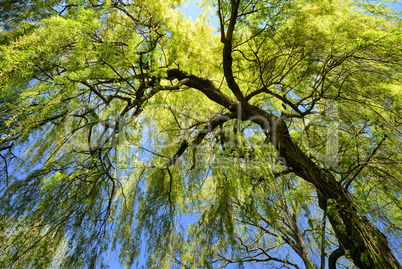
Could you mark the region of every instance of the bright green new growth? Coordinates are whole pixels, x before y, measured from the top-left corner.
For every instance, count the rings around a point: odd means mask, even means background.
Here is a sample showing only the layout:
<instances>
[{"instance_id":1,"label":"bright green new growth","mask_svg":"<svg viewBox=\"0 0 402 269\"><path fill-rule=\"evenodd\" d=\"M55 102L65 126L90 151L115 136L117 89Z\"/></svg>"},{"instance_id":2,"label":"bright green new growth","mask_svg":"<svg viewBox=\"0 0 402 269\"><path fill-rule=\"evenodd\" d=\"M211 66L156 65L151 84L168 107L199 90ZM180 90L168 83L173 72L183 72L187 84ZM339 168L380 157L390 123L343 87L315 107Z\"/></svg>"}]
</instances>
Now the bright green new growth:
<instances>
[{"instance_id":1,"label":"bright green new growth","mask_svg":"<svg viewBox=\"0 0 402 269\"><path fill-rule=\"evenodd\" d=\"M223 268L232 263L249 268L260 263L263 268L324 268L338 264L363 268L400 268L401 251L402 205L401 107L402 101L402 37L400 16L385 4L362 1L235 1L204 1L205 8L217 11L220 29L213 29L204 13L194 22L178 11L181 1L21 1L18 6L8 8L9 1L3 0L0 5L7 10L0 18L3 24L0 40L0 151L3 171L0 175L0 268L107 268L109 253L118 253L119 262L128 268L136 266L142 250L147 255L146 268Z\"/></svg>"}]
</instances>

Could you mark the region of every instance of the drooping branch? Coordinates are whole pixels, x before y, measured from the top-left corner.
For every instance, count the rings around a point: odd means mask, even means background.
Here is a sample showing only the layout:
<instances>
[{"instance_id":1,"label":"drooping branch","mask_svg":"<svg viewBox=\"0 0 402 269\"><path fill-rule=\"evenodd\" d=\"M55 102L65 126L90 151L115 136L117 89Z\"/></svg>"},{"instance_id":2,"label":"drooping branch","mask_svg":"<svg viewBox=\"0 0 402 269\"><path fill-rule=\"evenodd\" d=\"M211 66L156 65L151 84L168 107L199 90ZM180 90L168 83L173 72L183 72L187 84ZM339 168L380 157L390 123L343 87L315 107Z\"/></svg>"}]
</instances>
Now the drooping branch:
<instances>
[{"instance_id":1,"label":"drooping branch","mask_svg":"<svg viewBox=\"0 0 402 269\"><path fill-rule=\"evenodd\" d=\"M275 116L257 107L249 105L241 109L242 119L249 120L259 125L270 137L270 141L280 154L287 161L286 165L291 168L294 174L313 184L317 192L319 206L324 210L332 226L341 245L350 252L350 256L354 263L361 268L402 268L390 250L386 237L365 216L361 214L355 200L333 175L329 172L320 168L317 164L312 161L292 139L287 126L283 118ZM371 253L377 253L381 258L371 255Z\"/></svg>"},{"instance_id":2,"label":"drooping branch","mask_svg":"<svg viewBox=\"0 0 402 269\"><path fill-rule=\"evenodd\" d=\"M292 139L289 133L287 125L284 121L278 121L275 129L270 129L276 132L276 139L273 144L285 159L296 175L313 184L317 191L319 205L327 215L339 241L345 249L349 251L354 264L361 268L401 268L401 266L392 253L389 247L386 237L364 216L360 212L354 199L332 174L322 169L308 157ZM371 255L375 252L379 257Z\"/></svg>"},{"instance_id":3,"label":"drooping branch","mask_svg":"<svg viewBox=\"0 0 402 269\"><path fill-rule=\"evenodd\" d=\"M189 78L189 80L185 85L201 91L211 100L229 109L238 118L242 120L249 120L259 125L270 138L270 142L277 149L279 153L286 161L286 165L291 168L294 174L313 184L317 192L318 201L319 205L327 215L341 245L350 252L350 256L354 263L361 268L371 268L378 266L385 268L401 268L400 264L393 255L389 247L386 237L364 216L360 212L355 200L333 175L328 171L322 169L311 159L305 153L293 140L283 117L278 117L260 108L248 104L236 103L215 88L211 81L187 74L179 70L168 70L168 77L180 79ZM183 142L178 152L168 164L173 164L189 145ZM384 257L381 258L371 256L370 253L378 253ZM199 133L199 140L203 139L205 135Z\"/></svg>"}]
</instances>

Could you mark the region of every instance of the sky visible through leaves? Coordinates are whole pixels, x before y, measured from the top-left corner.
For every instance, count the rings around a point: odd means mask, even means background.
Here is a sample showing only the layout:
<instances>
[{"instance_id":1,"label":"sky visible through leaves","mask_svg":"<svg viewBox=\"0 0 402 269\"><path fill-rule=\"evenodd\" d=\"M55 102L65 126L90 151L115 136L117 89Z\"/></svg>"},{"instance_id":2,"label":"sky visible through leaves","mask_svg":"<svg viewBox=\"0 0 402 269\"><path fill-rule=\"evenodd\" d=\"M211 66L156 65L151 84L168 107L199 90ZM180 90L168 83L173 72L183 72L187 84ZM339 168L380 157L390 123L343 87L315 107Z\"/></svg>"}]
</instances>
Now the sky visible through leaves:
<instances>
[{"instance_id":1,"label":"sky visible through leaves","mask_svg":"<svg viewBox=\"0 0 402 269\"><path fill-rule=\"evenodd\" d=\"M199 16L203 10L203 8L197 5L197 1L193 0L188 1L190 2L184 4L180 9L180 11L184 13L188 18L189 16L192 20L196 20ZM110 253L109 259L109 263L110 269L116 269L125 268L120 265L118 261L117 254L115 253ZM181 220L183 227L185 227L190 224L195 222L197 220L190 216L184 216ZM210 16L211 21L212 25L216 28L218 28L218 20L216 16ZM145 264L144 252L143 254L142 252L139 263L141 264ZM227 268L229 269L233 268L233 269L238 267L233 265L231 267L230 264ZM145 246L145 242L143 242L144 248ZM196 253L193 254L196 255Z\"/></svg>"},{"instance_id":2,"label":"sky visible through leaves","mask_svg":"<svg viewBox=\"0 0 402 269\"><path fill-rule=\"evenodd\" d=\"M198 5L196 0L191 0L187 3L184 3L180 10L182 12L188 17L195 21L203 11L203 8ZM107 258L109 261L109 268L113 269L117 269L124 268L119 264L118 259L116 253L109 253ZM182 216L181 221L181 226L185 227L197 221L197 216ZM212 15L211 12L208 15L212 24L214 28L218 29L219 24L218 19L216 15ZM293 257L290 260L300 265L304 263L302 261L297 254L292 255L292 253L287 253ZM402 3L391 4L397 11L402 11ZM142 253L140 257L139 264L145 266L145 262L144 253ZM232 265L230 264L225 268L232 269L238 268L237 265ZM266 268L257 264L253 264L252 268ZM245 268L249 268L250 264L244 264ZM144 251L146 242L142 242ZM193 253L195 257L198 253Z\"/></svg>"},{"instance_id":3,"label":"sky visible through leaves","mask_svg":"<svg viewBox=\"0 0 402 269\"><path fill-rule=\"evenodd\" d=\"M195 0L190 0L189 2L184 4L180 9L185 15L195 21L203 11L203 8L199 6ZM119 264L118 259L116 253L110 253L108 258L109 260L109 265L111 269L117 269L124 268ZM194 216L182 216L181 222L183 227L185 227L197 221L197 219L194 219ZM213 26L217 29L219 24L218 19L215 15L209 15L210 20ZM145 264L144 252L142 253L138 264ZM300 258L296 255L293 256L297 259L295 262L300 263L302 262ZM238 267L235 265L228 265L227 268L230 269L234 269ZM263 268L263 267L256 265L255 264L254 268ZM143 248L145 248L145 242L143 242ZM198 255L195 252L194 255Z\"/></svg>"},{"instance_id":4,"label":"sky visible through leaves","mask_svg":"<svg viewBox=\"0 0 402 269\"><path fill-rule=\"evenodd\" d=\"M188 17L191 17L191 19L196 20L204 9L196 4L196 0L188 0L188 3L184 3L180 10L182 12ZM117 255L118 255L117 251L111 252L105 254L110 269L117 269L124 268L119 264ZM180 225L186 228L190 224L194 223L198 220L199 216L195 215L182 215L180 221ZM292 250L286 252L281 254L290 256L289 260L298 264L303 268L305 268L302 261L299 256L292 252ZM146 269L147 266L145 264L146 260L144 256L146 247L146 240L143 240L142 247L142 252L140 256L139 265L143 265ZM218 19L216 15L212 15L213 12L210 12L209 16L213 27L217 29L219 24ZM261 265L257 264L251 265L246 263L243 268L267 268ZM402 11L402 3L397 3L393 5L398 11ZM239 266L231 264L225 268L233 269ZM30 142L34 142L35 137L30 137ZM197 257L197 253L195 251L192 256ZM146 154L143 158L147 158ZM149 140L145 138L144 140ZM215 33L219 34L218 32Z\"/></svg>"}]
</instances>

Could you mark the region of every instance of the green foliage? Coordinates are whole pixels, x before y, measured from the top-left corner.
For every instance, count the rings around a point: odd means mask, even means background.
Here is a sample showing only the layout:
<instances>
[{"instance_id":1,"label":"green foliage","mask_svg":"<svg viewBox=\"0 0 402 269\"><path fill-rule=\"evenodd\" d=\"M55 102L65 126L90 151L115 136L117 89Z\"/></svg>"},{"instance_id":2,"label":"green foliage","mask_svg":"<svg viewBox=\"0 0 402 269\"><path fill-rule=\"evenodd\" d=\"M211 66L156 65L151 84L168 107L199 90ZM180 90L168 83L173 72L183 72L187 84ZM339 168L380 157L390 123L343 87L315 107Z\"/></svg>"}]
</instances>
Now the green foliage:
<instances>
[{"instance_id":1,"label":"green foliage","mask_svg":"<svg viewBox=\"0 0 402 269\"><path fill-rule=\"evenodd\" d=\"M137 266L141 255L146 254L148 268L223 268L233 262L246 269L260 261L267 268L281 266L298 268L291 256L298 255L306 268L317 268L351 231L365 215L389 238L391 248L400 260L402 216L401 175L402 34L400 16L383 4L368 4L364 1L204 1L204 6L218 12L220 27L218 35L204 14L194 22L178 11L181 1L13 1L0 1L2 29L0 33L0 170L0 262L0 268L107 268L107 253L117 252L119 262L128 268ZM337 183L332 192L323 194L321 186L331 182L320 177L322 185L310 179L322 174L334 176ZM358 259L368 265L379 258L371 252L361 252ZM346 266L357 265L354 250L344 249L349 261L341 261ZM345 206L336 186L350 194L352 207ZM280 144L287 131L290 135L294 152L286 152L288 145ZM349 216L354 205L360 212L347 224L342 217ZM285 157L297 152L299 164ZM230 36L230 60L224 53ZM286 132L279 133L282 121L286 124ZM238 10L233 26L234 6L237 2ZM337 198L321 200L320 195ZM269 128L260 122L269 121Z\"/></svg>"}]
</instances>

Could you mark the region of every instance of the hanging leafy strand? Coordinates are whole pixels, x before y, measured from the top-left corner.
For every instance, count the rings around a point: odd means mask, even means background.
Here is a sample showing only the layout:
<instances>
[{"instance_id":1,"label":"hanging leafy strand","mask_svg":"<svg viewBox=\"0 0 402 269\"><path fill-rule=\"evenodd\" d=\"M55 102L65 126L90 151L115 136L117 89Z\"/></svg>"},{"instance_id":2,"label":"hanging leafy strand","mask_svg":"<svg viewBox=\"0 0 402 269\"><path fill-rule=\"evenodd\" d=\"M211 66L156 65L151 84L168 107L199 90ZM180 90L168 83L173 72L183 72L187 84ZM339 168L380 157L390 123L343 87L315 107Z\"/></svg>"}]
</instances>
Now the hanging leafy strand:
<instances>
[{"instance_id":1,"label":"hanging leafy strand","mask_svg":"<svg viewBox=\"0 0 402 269\"><path fill-rule=\"evenodd\" d=\"M401 18L388 2L370 3L366 1L325 1L234 0L204 1L205 10L215 10L220 27L212 29L206 11L194 22L178 10L183 1L88 1L84 0L48 1L0 1L2 29L0 33L0 242L0 268L107 268L110 252L117 253L120 264L127 267L172 268L223 268L235 263L241 268L260 264L268 268L336 268L336 264L351 268L401 268L402 186L401 128L402 80L402 45Z\"/></svg>"}]
</instances>

